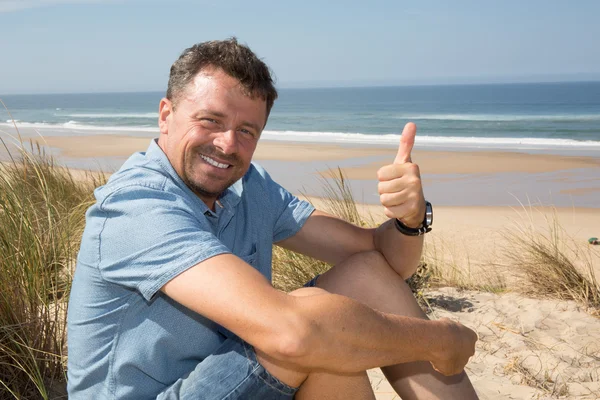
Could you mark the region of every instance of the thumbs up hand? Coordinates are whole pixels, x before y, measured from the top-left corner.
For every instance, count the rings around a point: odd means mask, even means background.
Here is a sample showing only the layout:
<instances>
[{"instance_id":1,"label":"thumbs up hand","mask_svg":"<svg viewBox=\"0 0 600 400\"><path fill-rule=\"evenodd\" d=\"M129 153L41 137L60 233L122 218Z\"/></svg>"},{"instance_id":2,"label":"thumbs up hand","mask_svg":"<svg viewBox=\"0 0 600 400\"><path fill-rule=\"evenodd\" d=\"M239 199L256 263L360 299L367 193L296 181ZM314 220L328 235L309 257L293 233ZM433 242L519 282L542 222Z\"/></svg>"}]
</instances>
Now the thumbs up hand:
<instances>
[{"instance_id":1,"label":"thumbs up hand","mask_svg":"<svg viewBox=\"0 0 600 400\"><path fill-rule=\"evenodd\" d=\"M398 151L393 163L380 168L377 173L378 179L378 190L385 214L390 218L397 218L405 225L412 228L420 227L425 215L425 204L419 168L417 164L412 163L411 154L414 145L416 133L416 125L411 122L405 125L400 140Z\"/></svg>"}]
</instances>

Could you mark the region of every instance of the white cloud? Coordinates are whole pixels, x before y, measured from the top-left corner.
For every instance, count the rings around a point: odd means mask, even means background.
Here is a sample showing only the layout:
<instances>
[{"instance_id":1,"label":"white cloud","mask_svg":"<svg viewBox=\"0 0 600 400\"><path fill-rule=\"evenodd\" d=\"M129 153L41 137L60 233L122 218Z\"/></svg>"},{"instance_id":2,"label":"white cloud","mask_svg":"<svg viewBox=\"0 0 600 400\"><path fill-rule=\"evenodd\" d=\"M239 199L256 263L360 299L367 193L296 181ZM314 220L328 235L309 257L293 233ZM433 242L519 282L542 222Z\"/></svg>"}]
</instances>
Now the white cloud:
<instances>
[{"instance_id":1,"label":"white cloud","mask_svg":"<svg viewBox=\"0 0 600 400\"><path fill-rule=\"evenodd\" d=\"M103 0L0 0L0 13L7 12L11 12L20 10L24 9L44 7L49 6L61 4L78 4L95 3L99 3Z\"/></svg>"}]
</instances>

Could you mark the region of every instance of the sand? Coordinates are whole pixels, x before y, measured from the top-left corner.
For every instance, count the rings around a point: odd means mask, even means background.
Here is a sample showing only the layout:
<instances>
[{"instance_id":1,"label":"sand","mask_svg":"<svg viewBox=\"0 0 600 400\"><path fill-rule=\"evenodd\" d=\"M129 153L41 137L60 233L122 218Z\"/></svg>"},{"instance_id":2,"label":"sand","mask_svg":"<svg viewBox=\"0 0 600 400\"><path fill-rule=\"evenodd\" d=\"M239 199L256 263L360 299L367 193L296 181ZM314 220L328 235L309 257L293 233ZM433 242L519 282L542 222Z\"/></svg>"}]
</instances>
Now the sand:
<instances>
[{"instance_id":1,"label":"sand","mask_svg":"<svg viewBox=\"0 0 600 400\"><path fill-rule=\"evenodd\" d=\"M538 154L515 153L491 151L469 152L425 151L418 150L413 153L413 162L418 163L422 173L435 174L484 174L510 172L535 173L567 170L581 168L600 168L600 158ZM363 166L346 168L347 176L353 179L371 179L373 170L377 170L386 164L386 159Z\"/></svg>"},{"instance_id":2,"label":"sand","mask_svg":"<svg viewBox=\"0 0 600 400\"><path fill-rule=\"evenodd\" d=\"M559 171L581 168L600 168L600 157L567 156L490 151L460 152L452 151L430 151L416 149L413 153L413 162L418 163L423 173L434 174L483 174L507 172L522 172L529 173ZM393 160L397 149L387 147L296 143L269 141L260 141L254 156L254 160L307 161L332 161L381 156L378 161L351 167L343 168L350 179L373 179L376 170ZM96 158L120 156L127 156L137 151L145 151L151 138L114 135L95 135L93 136L52 136L33 140L43 145L58 150L57 155L73 158Z\"/></svg>"},{"instance_id":3,"label":"sand","mask_svg":"<svg viewBox=\"0 0 600 400\"><path fill-rule=\"evenodd\" d=\"M456 290L451 287L429 292L428 296L434 304L434 318L447 317L458 321L476 330L479 336L475 355L465 367L481 399L493 400L516 399L598 399L600 395L600 320L584 312L575 303L552 300L529 299L514 293L498 294ZM385 379L380 370L373 370L368 372L378 400L399 399Z\"/></svg>"},{"instance_id":4,"label":"sand","mask_svg":"<svg viewBox=\"0 0 600 400\"><path fill-rule=\"evenodd\" d=\"M412 159L421 166L425 191L435 193L436 184L444 189L435 207L434 230L426 236L426 260L449 269L448 279L493 287L498 293L440 288L428 291L427 295L435 310L433 317L451 317L476 330L480 338L475 356L466 368L482 399L534 399L555 398L600 399L600 321L574 302L529 298L518 292L522 285L515 276L514 267L506 255L517 250L505 234L527 227L546 235L556 220L562 228L560 243L571 249L576 248L590 259L599 276L600 246L587 245L587 238L600 235L600 157L591 157L491 151L439 151L415 149ZM272 142L264 141L259 145L254 159L276 167L270 170L284 186L293 185L296 176L292 172L297 167L313 181L317 172L340 164L352 182L368 181L375 185L376 169L393 159L396 149L384 147ZM125 157L135 151L145 151L151 138L103 135L85 137L52 135L45 138L45 145L60 158L75 160ZM522 181L533 190L537 187L570 196L568 207L522 207L517 202L509 207L494 203L494 190L507 179ZM369 374L378 399L398 399L379 370L372 370ZM464 191L472 193L492 192L490 204L474 206L458 195ZM372 215L375 220L384 220L381 207L374 204L360 205L363 216ZM446 197L458 198L458 204L442 205ZM317 197L311 197L319 206L323 201Z\"/></svg>"},{"instance_id":5,"label":"sand","mask_svg":"<svg viewBox=\"0 0 600 400\"><path fill-rule=\"evenodd\" d=\"M93 136L49 136L42 139L34 139L38 143L56 149L61 156L73 158L97 158L119 156L127 156L138 151L145 151L151 139L143 137L135 137L116 135L95 135ZM306 144L265 141L261 141L255 153L254 159L259 160L312 161L323 160L336 160L367 156L388 155L393 154L392 150L385 148L379 148L375 147L367 149L356 147L346 147L324 144L318 146Z\"/></svg>"},{"instance_id":6,"label":"sand","mask_svg":"<svg viewBox=\"0 0 600 400\"><path fill-rule=\"evenodd\" d=\"M526 152L476 151L452 151L417 147L413 152L413 161L419 164L427 197L435 206L519 206L519 203L561 207L596 208L600 205L600 156L583 156L572 151L566 154L545 154ZM304 193L315 196L323 196L322 183L316 178L332 169L342 168L349 182L356 201L378 205L377 180L377 170L394 159L397 148L371 145L331 144L319 144L267 141L260 141L254 159L269 171L273 178L294 193ZM132 152L145 150L150 142L151 137L135 137L120 135L97 134L85 136L66 136L57 133L32 139L63 160L71 168L94 168L114 172Z\"/></svg>"}]
</instances>

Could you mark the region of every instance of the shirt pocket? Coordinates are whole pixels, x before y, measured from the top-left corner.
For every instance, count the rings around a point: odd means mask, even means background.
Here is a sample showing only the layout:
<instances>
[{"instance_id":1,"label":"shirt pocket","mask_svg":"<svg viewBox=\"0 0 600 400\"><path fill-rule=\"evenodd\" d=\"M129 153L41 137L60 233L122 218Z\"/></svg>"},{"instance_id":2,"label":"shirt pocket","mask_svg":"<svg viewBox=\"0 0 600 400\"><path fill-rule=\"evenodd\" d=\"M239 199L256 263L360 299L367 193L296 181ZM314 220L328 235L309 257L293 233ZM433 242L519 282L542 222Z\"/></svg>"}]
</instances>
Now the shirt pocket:
<instances>
[{"instance_id":1,"label":"shirt pocket","mask_svg":"<svg viewBox=\"0 0 600 400\"><path fill-rule=\"evenodd\" d=\"M254 267L256 267L257 258L258 254L255 243L254 245L253 243L250 251L249 254L245 255L236 255L240 258L247 263L253 266Z\"/></svg>"}]
</instances>

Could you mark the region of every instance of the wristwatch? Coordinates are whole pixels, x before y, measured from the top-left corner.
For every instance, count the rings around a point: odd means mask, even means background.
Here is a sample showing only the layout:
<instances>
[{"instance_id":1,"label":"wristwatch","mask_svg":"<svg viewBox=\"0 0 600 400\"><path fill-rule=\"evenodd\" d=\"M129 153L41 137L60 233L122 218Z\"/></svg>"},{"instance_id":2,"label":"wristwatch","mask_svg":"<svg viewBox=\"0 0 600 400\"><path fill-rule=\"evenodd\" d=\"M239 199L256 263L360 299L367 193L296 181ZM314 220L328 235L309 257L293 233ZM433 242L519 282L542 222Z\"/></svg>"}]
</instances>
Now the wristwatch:
<instances>
[{"instance_id":1,"label":"wristwatch","mask_svg":"<svg viewBox=\"0 0 600 400\"><path fill-rule=\"evenodd\" d=\"M420 236L431 231L432 230L431 226L433 222L433 212L431 202L425 201L426 206L426 210L424 218L421 227L415 228L408 227L399 220L395 218L395 225L398 230L402 233L409 236Z\"/></svg>"}]
</instances>

